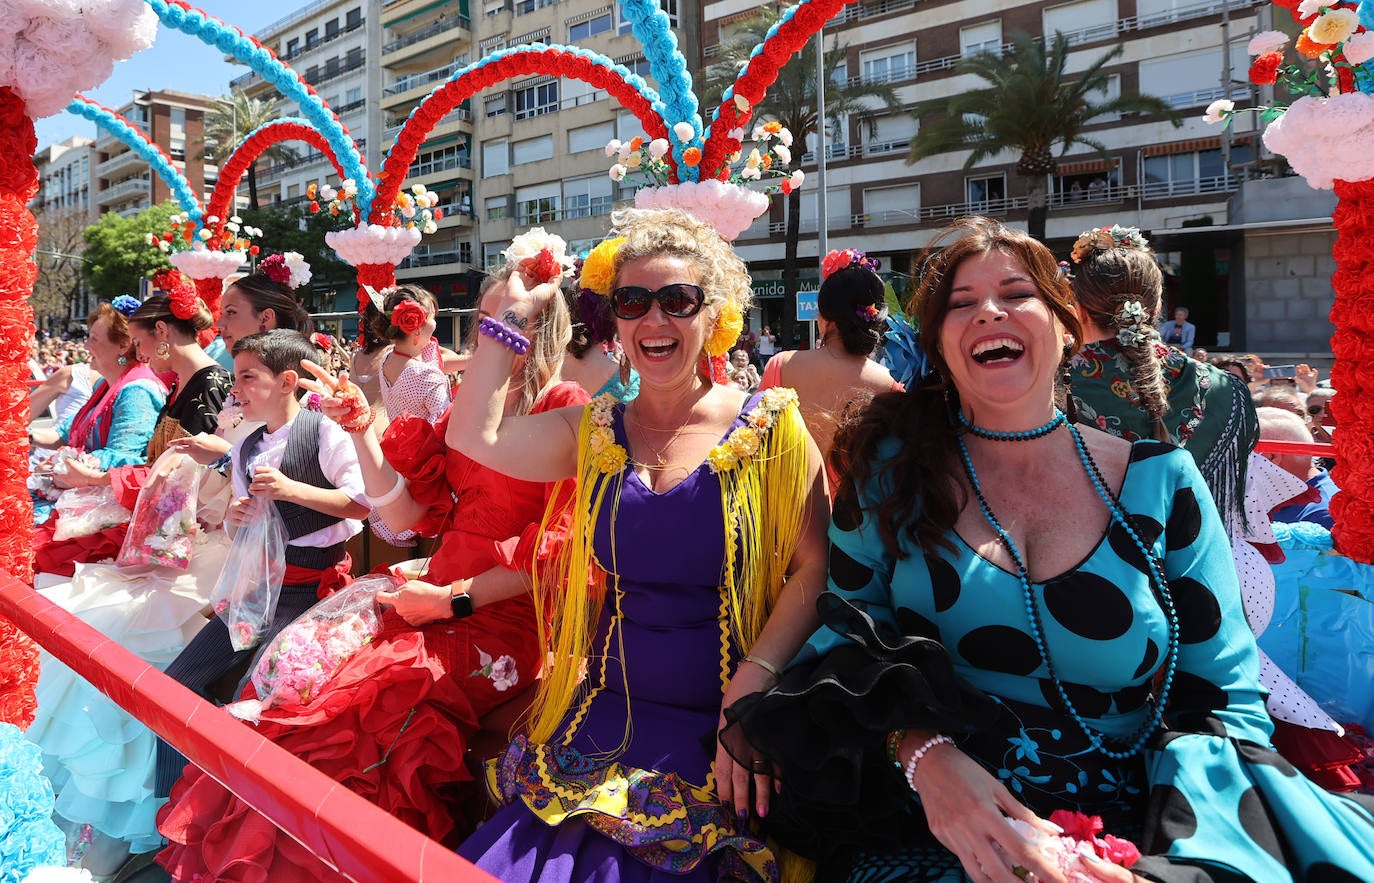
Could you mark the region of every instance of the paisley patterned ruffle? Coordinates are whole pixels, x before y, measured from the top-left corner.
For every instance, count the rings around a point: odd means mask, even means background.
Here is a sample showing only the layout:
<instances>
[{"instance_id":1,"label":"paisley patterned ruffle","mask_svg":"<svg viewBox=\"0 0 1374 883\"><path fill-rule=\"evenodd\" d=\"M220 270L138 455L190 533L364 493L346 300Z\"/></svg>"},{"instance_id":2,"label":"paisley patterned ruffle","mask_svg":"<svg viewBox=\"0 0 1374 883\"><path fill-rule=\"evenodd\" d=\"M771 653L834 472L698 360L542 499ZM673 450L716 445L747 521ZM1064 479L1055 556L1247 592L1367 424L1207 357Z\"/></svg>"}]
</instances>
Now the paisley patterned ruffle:
<instances>
[{"instance_id":1,"label":"paisley patterned ruffle","mask_svg":"<svg viewBox=\"0 0 1374 883\"><path fill-rule=\"evenodd\" d=\"M739 833L733 819L711 791L685 782L677 775L633 768L613 761L594 760L569 747L535 744L519 735L502 755L487 764L488 788L502 806L518 799L542 822L554 827L573 817L580 817L591 827L649 866L674 874L687 874L716 854L722 863L721 879L775 882L780 877L775 856L762 840L748 833Z\"/></svg>"}]
</instances>

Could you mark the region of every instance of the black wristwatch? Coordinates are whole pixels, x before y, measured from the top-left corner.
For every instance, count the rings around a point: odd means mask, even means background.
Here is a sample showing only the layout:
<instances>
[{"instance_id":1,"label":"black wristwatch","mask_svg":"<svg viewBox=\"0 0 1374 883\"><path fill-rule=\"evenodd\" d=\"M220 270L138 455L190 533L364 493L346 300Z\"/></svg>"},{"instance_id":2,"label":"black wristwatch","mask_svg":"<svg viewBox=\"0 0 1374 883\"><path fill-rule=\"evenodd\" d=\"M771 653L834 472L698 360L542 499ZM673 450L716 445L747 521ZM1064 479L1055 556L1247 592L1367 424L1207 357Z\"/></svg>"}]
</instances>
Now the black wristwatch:
<instances>
[{"instance_id":1,"label":"black wristwatch","mask_svg":"<svg viewBox=\"0 0 1374 883\"><path fill-rule=\"evenodd\" d=\"M474 607L472 599L470 595L466 593L452 595L450 601L450 607L452 615L455 619L463 619L471 616L474 611Z\"/></svg>"}]
</instances>

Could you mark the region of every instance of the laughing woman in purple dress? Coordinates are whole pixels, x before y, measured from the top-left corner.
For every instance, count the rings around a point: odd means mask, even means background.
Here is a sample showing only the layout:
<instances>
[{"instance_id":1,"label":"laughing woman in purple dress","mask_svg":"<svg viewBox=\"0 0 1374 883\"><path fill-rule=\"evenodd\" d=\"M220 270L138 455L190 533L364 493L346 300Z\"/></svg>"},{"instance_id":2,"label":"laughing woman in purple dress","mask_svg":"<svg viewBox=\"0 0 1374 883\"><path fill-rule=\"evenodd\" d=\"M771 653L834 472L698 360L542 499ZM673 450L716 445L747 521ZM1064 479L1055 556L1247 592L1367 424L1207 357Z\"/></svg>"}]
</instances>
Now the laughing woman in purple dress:
<instances>
[{"instance_id":1,"label":"laughing woman in purple dress","mask_svg":"<svg viewBox=\"0 0 1374 883\"><path fill-rule=\"evenodd\" d=\"M627 406L604 396L588 405L519 418L501 417L511 351L521 346L520 330L559 290L523 268L506 283L496 315L484 318L482 330L508 347L481 347L469 368L449 426L448 443L488 467L531 481L578 480L569 540L558 572L538 574L541 608L548 612L549 657L526 736L519 736L488 770L489 785L501 809L460 848L460 853L505 881L775 880L778 861L751 827L767 810L773 783L766 770L740 768L715 743L723 705L772 683L816 623L813 602L824 585L824 526L828 511L818 459L789 389L752 396L712 380L712 365L737 337L751 291L744 265L710 227L679 211L627 211L614 216L615 236L592 253L583 271L582 285L609 297L629 361L641 376L641 395Z\"/></svg>"}]
</instances>

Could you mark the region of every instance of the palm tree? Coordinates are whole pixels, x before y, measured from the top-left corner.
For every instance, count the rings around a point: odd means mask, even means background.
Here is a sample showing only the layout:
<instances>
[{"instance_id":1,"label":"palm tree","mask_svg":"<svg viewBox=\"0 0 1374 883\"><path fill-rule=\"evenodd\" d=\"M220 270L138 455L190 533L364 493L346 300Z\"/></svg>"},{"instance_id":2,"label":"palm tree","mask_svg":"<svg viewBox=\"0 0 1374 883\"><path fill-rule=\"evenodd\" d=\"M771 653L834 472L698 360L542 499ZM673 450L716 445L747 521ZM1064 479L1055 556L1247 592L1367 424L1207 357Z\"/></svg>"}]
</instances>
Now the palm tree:
<instances>
[{"instance_id":1,"label":"palm tree","mask_svg":"<svg viewBox=\"0 0 1374 883\"><path fill-rule=\"evenodd\" d=\"M813 41L782 67L774 84L770 86L763 102L754 108L757 119L772 118L790 130L796 140L794 150L798 156L803 152L807 137L817 133L824 121L837 128L845 115L854 115L872 124L872 116L878 109L899 113L903 109L891 85L886 82L851 81L847 76L846 47L835 42L824 54L823 67L826 78L824 111L818 107L816 85L816 49ZM763 6L747 26L720 47L717 58L706 70L706 93L719 97L734 82L756 46L781 15L775 6ZM787 197L783 284L786 293L779 338L788 343L793 339L796 317L795 293L799 276L797 256L801 213L801 191L793 190Z\"/></svg>"},{"instance_id":2,"label":"palm tree","mask_svg":"<svg viewBox=\"0 0 1374 883\"><path fill-rule=\"evenodd\" d=\"M1159 97L1139 94L1107 98L1110 76L1102 71L1105 65L1123 54L1124 46L1120 44L1091 63L1082 73L1066 79L1070 48L1068 39L1057 31L1051 44L1023 33L1014 33L1009 59L998 52L984 52L959 60L956 71L977 76L989 84L987 88L955 94L917 109L923 125L911 143L908 165L940 153L969 150L965 170L1008 149L1021 153L1014 170L1026 180L1029 210L1028 232L1037 239L1044 240L1048 207L1047 179L1059 166L1053 150L1058 145L1060 157L1077 143L1094 149L1110 167L1112 158L1103 144L1082 131L1095 118L1112 113L1139 112L1160 116L1179 126L1180 116ZM944 116L927 125L925 116L943 110Z\"/></svg>"},{"instance_id":3,"label":"palm tree","mask_svg":"<svg viewBox=\"0 0 1374 883\"><path fill-rule=\"evenodd\" d=\"M264 124L279 117L273 102L260 101L249 97L241 91L231 93L230 97L216 99L213 110L206 115L201 156L221 165L228 159L246 136ZM271 163L290 162L297 157L296 150L282 144L275 144L267 149L258 159L266 159ZM246 177L249 189L249 208L256 211L259 207L257 189L256 160L247 168Z\"/></svg>"}]
</instances>

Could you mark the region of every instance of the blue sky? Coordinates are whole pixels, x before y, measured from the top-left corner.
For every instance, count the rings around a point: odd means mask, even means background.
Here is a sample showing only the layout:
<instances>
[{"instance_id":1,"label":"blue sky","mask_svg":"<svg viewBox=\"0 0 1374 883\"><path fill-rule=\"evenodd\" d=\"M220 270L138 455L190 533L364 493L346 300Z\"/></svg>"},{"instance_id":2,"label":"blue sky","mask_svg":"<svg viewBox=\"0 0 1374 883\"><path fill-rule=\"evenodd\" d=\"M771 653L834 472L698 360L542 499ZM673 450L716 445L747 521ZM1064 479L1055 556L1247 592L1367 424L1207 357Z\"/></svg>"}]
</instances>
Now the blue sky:
<instances>
[{"instance_id":1,"label":"blue sky","mask_svg":"<svg viewBox=\"0 0 1374 883\"><path fill-rule=\"evenodd\" d=\"M160 25L156 40L151 47L117 64L110 78L98 87L87 91L87 95L107 106L118 107L129 101L136 90L173 89L184 92L220 95L228 92L228 81L248 70L245 66L226 63L221 53L196 39ZM271 0L201 0L198 5L206 12L249 33L255 33L304 5L308 0L289 0L285 3ZM75 135L97 138L96 125L65 111L37 123L38 147L42 148Z\"/></svg>"}]
</instances>

